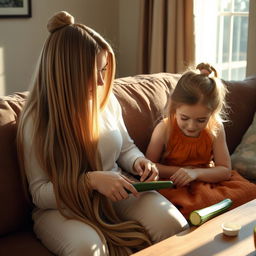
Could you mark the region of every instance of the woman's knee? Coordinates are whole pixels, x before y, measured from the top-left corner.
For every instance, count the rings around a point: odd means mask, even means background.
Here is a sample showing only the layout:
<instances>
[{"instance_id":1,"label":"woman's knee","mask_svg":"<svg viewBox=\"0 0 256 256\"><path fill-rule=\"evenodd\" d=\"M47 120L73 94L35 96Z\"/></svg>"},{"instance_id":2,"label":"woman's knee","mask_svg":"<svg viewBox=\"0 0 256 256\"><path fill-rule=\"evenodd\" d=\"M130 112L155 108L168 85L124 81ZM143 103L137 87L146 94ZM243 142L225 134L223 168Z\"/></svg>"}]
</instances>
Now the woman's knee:
<instances>
[{"instance_id":1,"label":"woman's knee","mask_svg":"<svg viewBox=\"0 0 256 256\"><path fill-rule=\"evenodd\" d=\"M142 193L139 198L131 198L127 201L120 202L120 203L115 205L115 207L121 215L121 217L125 219L136 220L140 222L143 225L150 235L153 242L158 242L175 234L180 232L188 227L188 223L184 217L177 208L161 195L154 191L150 191Z\"/></svg>"},{"instance_id":2,"label":"woman's knee","mask_svg":"<svg viewBox=\"0 0 256 256\"><path fill-rule=\"evenodd\" d=\"M144 224L150 231L153 242L158 242L180 232L188 227L188 223L184 217L176 207L160 194L156 192L149 193L145 198L145 210L144 208L145 217Z\"/></svg>"},{"instance_id":3,"label":"woman's knee","mask_svg":"<svg viewBox=\"0 0 256 256\"><path fill-rule=\"evenodd\" d=\"M107 256L108 254L108 249L107 249L105 244L101 241L100 237L96 234L90 233L92 234L88 234L88 236L83 238L79 238L71 244L67 246L63 253L63 256Z\"/></svg>"},{"instance_id":4,"label":"woman's knee","mask_svg":"<svg viewBox=\"0 0 256 256\"><path fill-rule=\"evenodd\" d=\"M86 224L76 220L68 220L64 217L56 210L50 210L48 211L42 211L42 213L35 218L34 230L37 236L48 249L54 253L61 256L78 256L82 255L95 256L104 256L108 255L108 251L105 245L100 236L94 228Z\"/></svg>"}]
</instances>

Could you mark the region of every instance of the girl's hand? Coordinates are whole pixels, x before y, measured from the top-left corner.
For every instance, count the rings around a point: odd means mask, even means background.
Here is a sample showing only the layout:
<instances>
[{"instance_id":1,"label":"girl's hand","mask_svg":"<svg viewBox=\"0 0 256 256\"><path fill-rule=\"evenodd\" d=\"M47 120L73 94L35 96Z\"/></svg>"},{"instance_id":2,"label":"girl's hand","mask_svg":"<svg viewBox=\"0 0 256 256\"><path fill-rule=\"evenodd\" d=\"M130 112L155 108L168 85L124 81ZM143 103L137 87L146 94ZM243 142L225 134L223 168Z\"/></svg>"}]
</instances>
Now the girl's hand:
<instances>
[{"instance_id":1,"label":"girl's hand","mask_svg":"<svg viewBox=\"0 0 256 256\"><path fill-rule=\"evenodd\" d=\"M198 175L195 169L179 168L170 178L170 180L172 180L176 186L181 187L182 187L188 184L192 181L197 179Z\"/></svg>"},{"instance_id":2,"label":"girl's hand","mask_svg":"<svg viewBox=\"0 0 256 256\"><path fill-rule=\"evenodd\" d=\"M132 184L134 182L132 181L126 177L118 173L110 171L92 171L94 172L89 172L87 175L89 179L89 182L92 188L110 199L115 202L121 200L128 198L129 194L128 194L127 190L131 192L134 196L138 197L138 193L137 191Z\"/></svg>"},{"instance_id":3,"label":"girl's hand","mask_svg":"<svg viewBox=\"0 0 256 256\"><path fill-rule=\"evenodd\" d=\"M143 157L140 157L135 160L134 165L133 167L136 172L141 176L140 180L141 182L146 181L151 181L158 180L159 176L159 173L157 168L156 165L149 160Z\"/></svg>"}]
</instances>

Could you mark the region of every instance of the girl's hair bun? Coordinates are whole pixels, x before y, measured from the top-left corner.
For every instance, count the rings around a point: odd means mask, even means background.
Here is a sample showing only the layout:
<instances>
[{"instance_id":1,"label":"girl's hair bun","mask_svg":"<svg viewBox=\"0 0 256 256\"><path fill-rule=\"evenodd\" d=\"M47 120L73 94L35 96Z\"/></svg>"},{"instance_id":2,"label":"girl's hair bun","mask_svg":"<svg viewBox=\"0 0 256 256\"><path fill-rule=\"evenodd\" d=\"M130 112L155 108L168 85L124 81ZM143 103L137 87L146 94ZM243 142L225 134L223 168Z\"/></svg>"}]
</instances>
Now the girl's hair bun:
<instances>
[{"instance_id":1,"label":"girl's hair bun","mask_svg":"<svg viewBox=\"0 0 256 256\"><path fill-rule=\"evenodd\" d=\"M219 76L218 75L216 69L208 63L201 63L197 65L196 68L197 69L199 69L200 73L204 75L208 76L213 72L215 77Z\"/></svg>"},{"instance_id":2,"label":"girl's hair bun","mask_svg":"<svg viewBox=\"0 0 256 256\"><path fill-rule=\"evenodd\" d=\"M58 29L59 29L65 26L72 24L74 24L74 17L67 12L65 11L61 11L56 13L49 19L47 26L48 31L52 33Z\"/></svg>"}]
</instances>

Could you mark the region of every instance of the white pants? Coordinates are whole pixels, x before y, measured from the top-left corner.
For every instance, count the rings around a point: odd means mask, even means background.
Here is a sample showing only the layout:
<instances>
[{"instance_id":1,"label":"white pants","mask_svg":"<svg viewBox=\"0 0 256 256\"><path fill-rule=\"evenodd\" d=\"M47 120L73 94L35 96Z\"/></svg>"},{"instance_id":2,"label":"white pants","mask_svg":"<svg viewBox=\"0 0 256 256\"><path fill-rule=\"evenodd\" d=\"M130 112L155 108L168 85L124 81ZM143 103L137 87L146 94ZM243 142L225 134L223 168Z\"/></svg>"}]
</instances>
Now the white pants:
<instances>
[{"instance_id":1,"label":"white pants","mask_svg":"<svg viewBox=\"0 0 256 256\"><path fill-rule=\"evenodd\" d=\"M104 246L97 232L90 226L75 220L67 220L60 214L58 210L39 210L33 215L34 223L34 231L38 237L46 247L56 255L67 256L103 256L108 255L108 250ZM150 235L154 243L158 242L175 234L183 230L188 227L188 223L181 213L166 199L158 193L154 191L140 193L140 198L137 198L132 195L127 199L114 203L115 208L120 217L124 220L136 220L144 226Z\"/></svg>"}]
</instances>

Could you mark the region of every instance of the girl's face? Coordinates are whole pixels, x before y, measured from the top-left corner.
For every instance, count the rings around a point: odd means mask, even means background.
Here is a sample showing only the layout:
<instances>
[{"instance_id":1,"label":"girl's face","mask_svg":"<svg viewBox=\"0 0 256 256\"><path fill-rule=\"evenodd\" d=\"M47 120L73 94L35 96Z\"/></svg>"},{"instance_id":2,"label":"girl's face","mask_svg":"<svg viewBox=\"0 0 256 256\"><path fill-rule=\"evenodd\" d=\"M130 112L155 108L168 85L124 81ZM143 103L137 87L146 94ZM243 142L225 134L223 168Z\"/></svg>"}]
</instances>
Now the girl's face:
<instances>
[{"instance_id":1,"label":"girl's face","mask_svg":"<svg viewBox=\"0 0 256 256\"><path fill-rule=\"evenodd\" d=\"M201 104L192 105L188 105L184 104L179 106L176 110L176 115L177 123L179 127L184 134L189 137L197 137L199 136L201 131L205 128L209 120L211 113L211 112L208 108Z\"/></svg>"}]
</instances>

